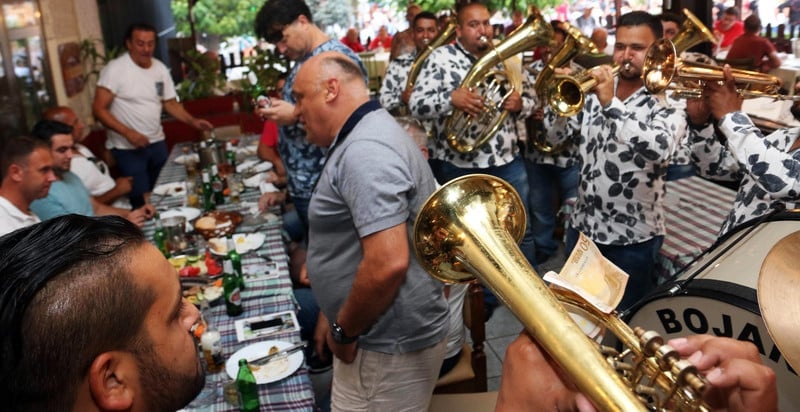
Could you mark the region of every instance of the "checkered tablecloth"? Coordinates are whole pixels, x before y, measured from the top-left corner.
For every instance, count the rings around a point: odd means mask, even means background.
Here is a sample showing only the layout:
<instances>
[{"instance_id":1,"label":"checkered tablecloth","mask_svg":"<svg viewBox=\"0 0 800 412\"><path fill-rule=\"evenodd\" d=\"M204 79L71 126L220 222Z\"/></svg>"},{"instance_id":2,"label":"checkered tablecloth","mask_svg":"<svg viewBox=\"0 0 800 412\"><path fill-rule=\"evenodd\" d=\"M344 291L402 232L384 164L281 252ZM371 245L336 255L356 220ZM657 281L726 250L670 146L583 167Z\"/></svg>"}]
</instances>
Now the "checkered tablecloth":
<instances>
[{"instance_id":1,"label":"checkered tablecloth","mask_svg":"<svg viewBox=\"0 0 800 412\"><path fill-rule=\"evenodd\" d=\"M246 274L248 266L271 261L277 263L277 276L266 276L246 277L246 288L242 293L244 313L236 318L227 317L224 302L211 307L207 314L210 321L222 335L223 351L226 358L243 347L263 340L283 340L291 342L301 341L299 332L293 331L238 343L234 325L234 320L284 311L296 311L298 307L294 298L288 267L288 258L281 232L281 219L266 220L250 215L244 209L258 201L260 194L257 188L247 188L241 195L241 202L217 206L217 210L238 211L245 217L242 224L236 229L235 233L250 233L256 229L265 235L265 241L259 249L242 254L242 263ZM305 364L290 376L280 381L260 386L261 411L314 411L314 394ZM192 403L185 409L193 411L235 411L239 409L224 401L222 384L213 382L225 382L229 380L224 371L216 376L208 376L208 382L201 397L212 391L216 393L216 399L212 404L200 406ZM187 175L184 166L176 163L175 158L182 153L182 145L176 145L160 174L157 184L186 181ZM177 196L150 199L161 210L183 206L186 202L185 193ZM149 240L153 238L154 226L151 221L142 229Z\"/></svg>"},{"instance_id":2,"label":"checkered tablecloth","mask_svg":"<svg viewBox=\"0 0 800 412\"><path fill-rule=\"evenodd\" d=\"M665 199L666 236L657 261L657 270L661 281L669 280L681 269L687 265L701 253L710 247L717 239L719 230L726 216L732 208L736 193L734 191L698 177L691 177L674 181L670 181L666 183L667 193Z\"/></svg>"}]
</instances>

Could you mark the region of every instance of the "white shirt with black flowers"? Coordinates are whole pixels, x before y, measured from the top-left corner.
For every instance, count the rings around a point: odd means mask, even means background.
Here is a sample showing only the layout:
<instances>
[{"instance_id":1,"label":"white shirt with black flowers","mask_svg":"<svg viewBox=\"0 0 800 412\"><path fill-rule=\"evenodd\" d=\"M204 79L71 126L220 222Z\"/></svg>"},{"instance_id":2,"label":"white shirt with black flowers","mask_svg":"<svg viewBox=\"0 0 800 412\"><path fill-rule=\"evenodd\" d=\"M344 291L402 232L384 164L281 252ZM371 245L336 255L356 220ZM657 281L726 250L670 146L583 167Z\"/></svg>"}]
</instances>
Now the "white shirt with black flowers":
<instances>
[{"instance_id":1,"label":"white shirt with black flowers","mask_svg":"<svg viewBox=\"0 0 800 412\"><path fill-rule=\"evenodd\" d=\"M786 128L778 130L766 136L755 126L747 115L740 111L735 111L724 115L718 123L718 129L728 140L724 146L716 140L717 144L706 149L716 161L701 170L709 176L724 178L732 173L737 177L739 172L744 174L732 208L720 230L720 236L743 223L767 214L777 204L783 204L787 210L800 207L800 149L795 149L792 153L788 151L800 134L800 128ZM710 126L693 134L693 139L711 134L714 128Z\"/></svg>"},{"instance_id":2,"label":"white shirt with black flowers","mask_svg":"<svg viewBox=\"0 0 800 412\"><path fill-rule=\"evenodd\" d=\"M517 142L519 138L515 123L517 118L529 116L535 104L535 99L532 93L532 81L530 75L526 70L522 70L522 108L519 114L509 114L495 135L485 144L471 153L461 154L451 149L446 140L445 122L453 109L450 97L452 92L460 87L463 79L471 68L476 57L468 53L458 42L437 48L426 58L409 100L409 108L413 117L423 121L430 121L433 137L429 142L430 157L448 162L458 167L467 168L483 168L508 164L517 156L518 150ZM470 131L474 132L477 127L473 126Z\"/></svg>"},{"instance_id":3,"label":"white shirt with black flowers","mask_svg":"<svg viewBox=\"0 0 800 412\"><path fill-rule=\"evenodd\" d=\"M401 94L405 89L409 72L416 57L416 52L412 53L407 53L399 56L389 63L381 86L379 100L380 104L388 111L398 109L404 104L401 100Z\"/></svg>"},{"instance_id":4,"label":"white shirt with black flowers","mask_svg":"<svg viewBox=\"0 0 800 412\"><path fill-rule=\"evenodd\" d=\"M669 107L661 100L649 93L642 87L624 101L614 97L607 107L602 108L594 93L586 93L584 109L573 117L560 117L547 108L545 112L545 125L548 131L548 140L552 143L559 143L571 137L579 129L577 154L579 173L578 197L570 223L574 228L590 237L596 243L612 245L628 245L644 242L656 236L666 234L663 204L665 192L665 174L671 156L677 143L685 135L686 123L684 112Z\"/></svg>"}]
</instances>

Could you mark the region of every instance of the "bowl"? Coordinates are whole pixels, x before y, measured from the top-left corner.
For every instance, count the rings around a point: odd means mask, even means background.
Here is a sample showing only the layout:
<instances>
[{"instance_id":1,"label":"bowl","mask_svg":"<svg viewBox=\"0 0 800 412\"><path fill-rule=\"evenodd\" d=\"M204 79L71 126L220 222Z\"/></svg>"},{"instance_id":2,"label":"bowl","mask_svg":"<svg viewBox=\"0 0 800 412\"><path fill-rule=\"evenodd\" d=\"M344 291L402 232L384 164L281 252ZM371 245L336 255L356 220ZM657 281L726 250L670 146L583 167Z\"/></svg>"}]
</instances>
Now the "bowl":
<instances>
[{"instance_id":1,"label":"bowl","mask_svg":"<svg viewBox=\"0 0 800 412\"><path fill-rule=\"evenodd\" d=\"M195 231L201 234L207 240L216 237L227 237L228 234L232 234L242 221L242 216L239 212L231 211L211 211L203 214L195 223Z\"/></svg>"}]
</instances>

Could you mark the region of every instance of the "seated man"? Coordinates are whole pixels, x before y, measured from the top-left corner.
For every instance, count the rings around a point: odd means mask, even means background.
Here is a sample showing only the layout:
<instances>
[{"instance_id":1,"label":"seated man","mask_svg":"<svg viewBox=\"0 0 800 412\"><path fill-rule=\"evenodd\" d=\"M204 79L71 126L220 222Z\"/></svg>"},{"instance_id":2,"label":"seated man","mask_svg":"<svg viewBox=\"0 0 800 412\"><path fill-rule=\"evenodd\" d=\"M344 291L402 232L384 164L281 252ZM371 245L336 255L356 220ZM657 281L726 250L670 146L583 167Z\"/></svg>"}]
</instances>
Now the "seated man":
<instances>
[{"instance_id":1,"label":"seated man","mask_svg":"<svg viewBox=\"0 0 800 412\"><path fill-rule=\"evenodd\" d=\"M744 20L744 28L745 32L734 41L726 57L728 61L739 59L744 59L751 58L755 69L761 72L766 73L775 68L780 67L781 63L781 59L778 55L775 47L770 40L760 36L760 32L762 27L760 18L756 15L752 15Z\"/></svg>"},{"instance_id":2,"label":"seated man","mask_svg":"<svg viewBox=\"0 0 800 412\"><path fill-rule=\"evenodd\" d=\"M28 137L18 137L6 140L0 152L0 206L0 236L13 231L40 222L39 218L30 209L30 204L35 200L47 196L51 183L56 180L53 170L53 162L48 145L39 140Z\"/></svg>"},{"instance_id":3,"label":"seated man","mask_svg":"<svg viewBox=\"0 0 800 412\"><path fill-rule=\"evenodd\" d=\"M152 217L155 211L151 205L147 204L133 211L106 205L94 199L77 176L69 171L72 157L72 147L73 143L72 132L72 127L57 121L42 120L35 125L31 134L36 138L49 143L56 179L52 184L48 195L31 203L31 209L40 219L45 220L61 215L74 213L87 216L102 215L116 215L121 216L140 226L144 225L145 220Z\"/></svg>"},{"instance_id":4,"label":"seated man","mask_svg":"<svg viewBox=\"0 0 800 412\"><path fill-rule=\"evenodd\" d=\"M174 411L188 404L203 388L205 377L190 330L199 320L199 311L181 296L179 283L173 267L133 224L118 217L92 218L70 214L28 227L0 238L0 329L0 396L4 401L3 410L15 411L74 410L129 410Z\"/></svg>"},{"instance_id":5,"label":"seated man","mask_svg":"<svg viewBox=\"0 0 800 412\"><path fill-rule=\"evenodd\" d=\"M73 127L72 137L74 142L73 149L73 158L70 165L70 171L79 177L84 185L93 197L101 203L125 209L130 209L131 205L127 195L131 190L132 178L127 176L114 179L110 173L110 169L102 156L97 156L87 147L80 143L85 139L85 125L71 108L63 106L59 106L47 110L43 115L43 119L58 121Z\"/></svg>"}]
</instances>

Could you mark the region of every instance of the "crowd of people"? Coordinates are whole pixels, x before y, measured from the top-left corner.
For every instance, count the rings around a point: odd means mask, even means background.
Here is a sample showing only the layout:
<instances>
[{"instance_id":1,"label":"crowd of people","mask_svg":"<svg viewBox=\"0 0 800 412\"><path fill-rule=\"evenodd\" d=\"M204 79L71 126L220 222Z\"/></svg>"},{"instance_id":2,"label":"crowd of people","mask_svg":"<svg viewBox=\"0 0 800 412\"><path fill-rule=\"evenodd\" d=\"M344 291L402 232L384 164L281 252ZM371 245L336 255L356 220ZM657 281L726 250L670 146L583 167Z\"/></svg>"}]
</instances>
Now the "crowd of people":
<instances>
[{"instance_id":1,"label":"crowd of people","mask_svg":"<svg viewBox=\"0 0 800 412\"><path fill-rule=\"evenodd\" d=\"M302 326L316 356L333 361L331 410L426 410L438 378L464 342L461 311L464 289L449 288L425 273L412 248L412 231L419 210L438 185L472 173L490 174L508 181L518 192L529 217L519 249L534 268L557 252L555 203L572 205L563 240L568 254L581 233L596 243L603 255L631 276L618 310L625 310L656 288L655 260L666 233L664 203L670 166L688 166L688 174L742 180L720 235L780 208L795 208L800 198L800 129L786 128L765 136L742 110L742 98L730 67L723 67L723 80L706 84L702 97L676 104L646 89L641 76L647 50L657 39L675 35L670 19L635 10L619 18L612 53L591 64L564 64L559 74L582 70L595 80L577 114L563 117L550 106L535 85L553 74L543 68L573 32L562 22L552 22L555 41L539 45L541 60L528 64L512 57L492 60L493 29L488 8L480 3L464 3L455 10L455 38L420 57L442 28L436 16L414 4L408 9L409 31L392 39L376 35L377 46L394 52L377 100L369 97L366 69L348 40L331 39L314 22L309 6L301 0L267 0L256 17L256 33L293 62L279 95L253 113L275 125L277 138L258 150L280 166L269 179L286 183L286 191L264 195L262 207L291 202L297 215L297 254L292 253L292 272L320 313ZM84 135L82 121L66 106L49 110L28 136L5 141L0 158L0 317L0 390L12 410L123 409L142 404L146 410L177 410L190 401L202 387L203 373L189 329L199 320L197 309L179 296L180 285L171 266L137 229L155 213L149 196L167 153L159 118L162 110L200 130L213 125L186 112L175 98L174 86L164 66L152 57L157 32L148 25L133 25L126 35L128 52L110 63L101 74L93 106L95 117L108 128L111 154L124 177L112 179L106 163L79 144ZM669 343L705 375L712 388L706 399L714 408L777 410L775 376L748 343L707 336L692 336ZM592 410L596 408L527 332L508 347L496 410ZM481 88L463 82L478 60L518 81L499 106L508 116L491 132L475 121L454 137L472 142L486 133L486 142L466 152L453 149L448 119L455 114L474 119L486 109ZM416 142L391 114L402 110L424 126L429 141ZM603 42L605 33L585 23L582 35ZM723 18L717 30L725 34L737 29ZM541 143L561 149L556 153L537 152ZM498 303L487 290L488 317ZM407 79L413 65L420 65L412 82Z\"/></svg>"}]
</instances>

